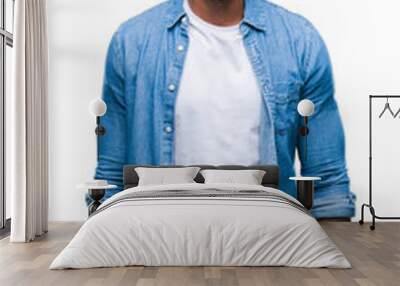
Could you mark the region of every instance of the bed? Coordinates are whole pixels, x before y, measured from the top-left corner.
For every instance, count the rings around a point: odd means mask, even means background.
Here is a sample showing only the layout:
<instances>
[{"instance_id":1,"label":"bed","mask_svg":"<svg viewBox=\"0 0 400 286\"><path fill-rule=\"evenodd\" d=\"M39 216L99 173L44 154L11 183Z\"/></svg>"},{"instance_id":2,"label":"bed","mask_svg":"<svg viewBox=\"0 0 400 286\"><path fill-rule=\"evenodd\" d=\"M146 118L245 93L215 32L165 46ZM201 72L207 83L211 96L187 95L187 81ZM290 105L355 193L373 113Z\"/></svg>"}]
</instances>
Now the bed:
<instances>
[{"instance_id":1,"label":"bed","mask_svg":"<svg viewBox=\"0 0 400 286\"><path fill-rule=\"evenodd\" d=\"M124 166L124 190L106 201L87 220L72 240L50 265L50 269L113 267L141 265L146 266L282 266L316 268L322 267L337 268L351 268L350 264L343 254L330 239L318 223L298 201L278 189L279 181L279 168L275 166L198 166L202 169L241 170L264 170L261 185L206 183L200 172L194 179L194 183L138 186L139 177L136 171L138 166Z\"/></svg>"}]
</instances>

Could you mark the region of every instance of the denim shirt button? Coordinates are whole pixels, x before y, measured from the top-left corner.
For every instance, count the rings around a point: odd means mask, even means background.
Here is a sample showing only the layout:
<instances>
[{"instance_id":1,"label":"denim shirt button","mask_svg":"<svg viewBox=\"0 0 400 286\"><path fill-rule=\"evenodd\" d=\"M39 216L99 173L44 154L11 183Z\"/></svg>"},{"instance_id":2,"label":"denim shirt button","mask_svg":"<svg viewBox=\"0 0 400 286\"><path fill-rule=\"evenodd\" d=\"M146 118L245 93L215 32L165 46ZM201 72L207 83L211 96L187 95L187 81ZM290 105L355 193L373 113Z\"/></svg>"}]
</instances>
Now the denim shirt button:
<instances>
[{"instance_id":1,"label":"denim shirt button","mask_svg":"<svg viewBox=\"0 0 400 286\"><path fill-rule=\"evenodd\" d=\"M180 52L184 51L184 46L182 45L178 45L177 48L178 51Z\"/></svg>"},{"instance_id":2,"label":"denim shirt button","mask_svg":"<svg viewBox=\"0 0 400 286\"><path fill-rule=\"evenodd\" d=\"M185 15L181 20L182 23L186 23L187 22L187 18Z\"/></svg>"},{"instance_id":3,"label":"denim shirt button","mask_svg":"<svg viewBox=\"0 0 400 286\"><path fill-rule=\"evenodd\" d=\"M171 133L173 130L171 126L166 126L164 129L165 132L167 133Z\"/></svg>"},{"instance_id":4,"label":"denim shirt button","mask_svg":"<svg viewBox=\"0 0 400 286\"><path fill-rule=\"evenodd\" d=\"M170 84L168 87L168 89L170 92L174 92L176 90L176 86L174 84Z\"/></svg>"}]
</instances>

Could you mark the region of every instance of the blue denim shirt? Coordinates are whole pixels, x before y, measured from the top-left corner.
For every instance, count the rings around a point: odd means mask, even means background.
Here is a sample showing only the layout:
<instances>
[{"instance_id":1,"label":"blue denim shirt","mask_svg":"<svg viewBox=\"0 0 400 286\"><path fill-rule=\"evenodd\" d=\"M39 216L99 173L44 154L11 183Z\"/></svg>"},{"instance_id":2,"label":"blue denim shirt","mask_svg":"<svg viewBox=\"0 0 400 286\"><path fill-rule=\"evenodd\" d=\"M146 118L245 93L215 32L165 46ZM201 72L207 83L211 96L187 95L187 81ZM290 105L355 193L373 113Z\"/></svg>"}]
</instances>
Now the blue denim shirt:
<instances>
[{"instance_id":1,"label":"blue denim shirt","mask_svg":"<svg viewBox=\"0 0 400 286\"><path fill-rule=\"evenodd\" d=\"M288 179L294 175L295 151L299 151L303 176L319 176L323 179L316 184L316 189L313 213L316 217L350 217L354 215L354 196L349 190L349 180L346 169L344 135L337 105L334 98L334 85L329 55L321 37L312 25L302 17L263 0L246 0L244 15L240 28L247 53L259 83L263 99L260 138L260 164L280 164L280 189L296 197L295 183ZM122 170L124 164L141 164L164 165L174 164L174 114L175 102L189 42L187 21L181 20L186 16L181 0L171 0L160 4L122 24L113 36L107 54L103 93L108 109L102 120L107 132L99 141L100 156L95 177L118 185L119 189L108 191L106 198L122 190ZM298 102L306 98L312 100L317 108L309 123L308 154L304 159L304 141L297 131L303 122L296 109ZM183 50L176 47L183 46Z\"/></svg>"}]
</instances>

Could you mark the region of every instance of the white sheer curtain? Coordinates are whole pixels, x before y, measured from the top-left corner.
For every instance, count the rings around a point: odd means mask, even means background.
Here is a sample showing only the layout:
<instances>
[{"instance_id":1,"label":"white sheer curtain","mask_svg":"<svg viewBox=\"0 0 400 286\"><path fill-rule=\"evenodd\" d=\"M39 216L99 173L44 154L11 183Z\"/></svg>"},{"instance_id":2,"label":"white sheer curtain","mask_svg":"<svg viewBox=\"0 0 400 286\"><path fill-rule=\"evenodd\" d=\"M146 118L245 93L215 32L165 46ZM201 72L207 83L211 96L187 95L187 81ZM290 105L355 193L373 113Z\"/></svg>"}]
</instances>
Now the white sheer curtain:
<instances>
[{"instance_id":1,"label":"white sheer curtain","mask_svg":"<svg viewBox=\"0 0 400 286\"><path fill-rule=\"evenodd\" d=\"M48 227L48 117L47 107L48 87L48 57L46 0L16 0L15 5L15 26L14 50L13 91L10 100L10 112L6 115L10 128L6 136L10 136L8 150L10 150L8 160L10 186L11 190L11 233L10 242L26 242L30 241L46 232Z\"/></svg>"}]
</instances>

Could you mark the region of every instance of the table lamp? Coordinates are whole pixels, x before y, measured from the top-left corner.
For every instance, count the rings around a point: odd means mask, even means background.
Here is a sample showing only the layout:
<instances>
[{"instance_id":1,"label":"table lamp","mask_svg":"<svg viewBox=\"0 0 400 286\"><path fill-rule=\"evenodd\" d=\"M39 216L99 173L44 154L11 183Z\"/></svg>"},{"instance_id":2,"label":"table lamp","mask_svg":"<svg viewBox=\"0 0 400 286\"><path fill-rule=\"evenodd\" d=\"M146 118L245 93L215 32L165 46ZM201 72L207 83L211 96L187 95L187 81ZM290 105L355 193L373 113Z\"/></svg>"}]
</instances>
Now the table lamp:
<instances>
[{"instance_id":1,"label":"table lamp","mask_svg":"<svg viewBox=\"0 0 400 286\"><path fill-rule=\"evenodd\" d=\"M105 114L107 110L107 106L105 102L100 98L97 98L90 103L89 108L90 111L92 115L96 117L96 127L95 131L97 142L97 161L99 161L99 137L103 136L106 133L106 129L101 124L101 122L100 118Z\"/></svg>"},{"instance_id":2,"label":"table lamp","mask_svg":"<svg viewBox=\"0 0 400 286\"><path fill-rule=\"evenodd\" d=\"M314 104L311 100L305 99L300 101L297 108L298 112L304 119L304 125L300 127L299 131L301 136L305 137L305 145L304 158L306 161L307 157L307 137L309 133L308 122L308 118L314 114L315 108Z\"/></svg>"}]
</instances>

